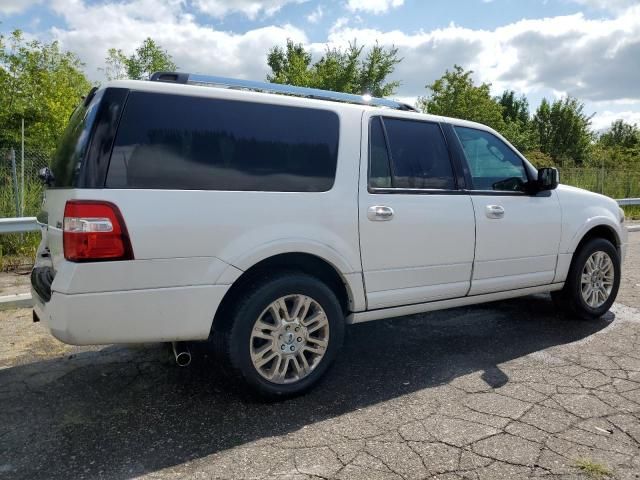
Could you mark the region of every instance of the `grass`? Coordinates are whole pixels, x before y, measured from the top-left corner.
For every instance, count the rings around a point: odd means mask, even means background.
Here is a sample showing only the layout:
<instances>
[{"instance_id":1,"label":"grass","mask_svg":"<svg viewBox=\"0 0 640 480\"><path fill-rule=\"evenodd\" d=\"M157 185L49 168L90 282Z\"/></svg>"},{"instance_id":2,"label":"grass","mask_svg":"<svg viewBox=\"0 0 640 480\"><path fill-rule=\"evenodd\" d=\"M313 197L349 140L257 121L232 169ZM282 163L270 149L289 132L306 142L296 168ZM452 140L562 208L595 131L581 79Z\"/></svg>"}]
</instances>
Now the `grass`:
<instances>
[{"instance_id":1,"label":"grass","mask_svg":"<svg viewBox=\"0 0 640 480\"><path fill-rule=\"evenodd\" d=\"M601 480L607 478L612 477L613 473L604 465L593 461L588 459L580 459L575 462L575 465L579 470L590 478L596 480Z\"/></svg>"},{"instance_id":2,"label":"grass","mask_svg":"<svg viewBox=\"0 0 640 480\"><path fill-rule=\"evenodd\" d=\"M629 220L640 220L640 205L635 205L631 206L624 206L622 207L625 213L626 218Z\"/></svg>"}]
</instances>

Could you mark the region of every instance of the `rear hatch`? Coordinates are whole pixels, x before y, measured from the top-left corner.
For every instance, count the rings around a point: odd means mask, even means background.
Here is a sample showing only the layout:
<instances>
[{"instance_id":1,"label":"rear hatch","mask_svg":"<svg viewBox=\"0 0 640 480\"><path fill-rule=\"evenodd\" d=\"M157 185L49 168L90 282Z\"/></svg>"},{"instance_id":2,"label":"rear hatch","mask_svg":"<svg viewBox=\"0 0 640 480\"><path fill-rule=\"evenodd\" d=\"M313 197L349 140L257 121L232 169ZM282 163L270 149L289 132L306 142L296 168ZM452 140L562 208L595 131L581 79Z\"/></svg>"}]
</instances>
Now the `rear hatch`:
<instances>
[{"instance_id":1,"label":"rear hatch","mask_svg":"<svg viewBox=\"0 0 640 480\"><path fill-rule=\"evenodd\" d=\"M129 90L120 88L104 88L99 90L93 89L71 115L68 125L61 139L51 166L52 179L51 184L46 190L43 205L43 211L39 217L46 226L43 233L43 239L38 252L38 262L41 266L44 259L48 259L54 275L58 265L64 259L63 240L63 222L65 206L68 200L76 198L78 189L104 188L105 180L112 146L121 112Z\"/></svg>"}]
</instances>

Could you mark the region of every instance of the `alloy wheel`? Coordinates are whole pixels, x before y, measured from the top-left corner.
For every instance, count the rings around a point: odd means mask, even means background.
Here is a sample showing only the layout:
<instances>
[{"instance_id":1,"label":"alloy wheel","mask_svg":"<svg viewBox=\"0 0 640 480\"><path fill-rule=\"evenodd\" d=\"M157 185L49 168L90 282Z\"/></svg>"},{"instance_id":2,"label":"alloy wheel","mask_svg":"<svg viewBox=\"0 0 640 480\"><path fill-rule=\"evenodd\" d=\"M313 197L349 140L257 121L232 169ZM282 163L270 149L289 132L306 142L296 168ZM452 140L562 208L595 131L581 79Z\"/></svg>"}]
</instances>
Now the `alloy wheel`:
<instances>
[{"instance_id":1,"label":"alloy wheel","mask_svg":"<svg viewBox=\"0 0 640 480\"><path fill-rule=\"evenodd\" d=\"M607 253L602 251L595 251L586 261L581 274L581 289L582 297L586 304L592 308L598 308L606 302L610 295L613 288L615 271L613 261Z\"/></svg>"},{"instance_id":2,"label":"alloy wheel","mask_svg":"<svg viewBox=\"0 0 640 480\"><path fill-rule=\"evenodd\" d=\"M279 384L294 383L308 376L320 363L326 352L329 340L329 322L325 312L318 302L308 296L296 294L281 297L271 303L260 315L252 328L250 342L250 353L253 366L262 377L271 382Z\"/></svg>"}]
</instances>

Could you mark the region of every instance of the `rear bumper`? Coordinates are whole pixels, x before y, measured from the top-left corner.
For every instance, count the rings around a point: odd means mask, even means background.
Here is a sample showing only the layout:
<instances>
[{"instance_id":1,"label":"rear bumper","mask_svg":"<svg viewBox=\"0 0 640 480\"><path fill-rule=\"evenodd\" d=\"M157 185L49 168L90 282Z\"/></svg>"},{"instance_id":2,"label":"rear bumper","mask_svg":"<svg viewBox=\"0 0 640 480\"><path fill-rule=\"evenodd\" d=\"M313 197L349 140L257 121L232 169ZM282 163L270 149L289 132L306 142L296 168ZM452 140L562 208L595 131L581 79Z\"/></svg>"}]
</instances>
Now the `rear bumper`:
<instances>
[{"instance_id":1,"label":"rear bumper","mask_svg":"<svg viewBox=\"0 0 640 480\"><path fill-rule=\"evenodd\" d=\"M214 314L230 285L200 285L192 286L92 293L65 294L54 291L47 303L32 286L35 313L56 338L66 343L77 345L120 343L160 342L190 340L203 340L208 338Z\"/></svg>"}]
</instances>

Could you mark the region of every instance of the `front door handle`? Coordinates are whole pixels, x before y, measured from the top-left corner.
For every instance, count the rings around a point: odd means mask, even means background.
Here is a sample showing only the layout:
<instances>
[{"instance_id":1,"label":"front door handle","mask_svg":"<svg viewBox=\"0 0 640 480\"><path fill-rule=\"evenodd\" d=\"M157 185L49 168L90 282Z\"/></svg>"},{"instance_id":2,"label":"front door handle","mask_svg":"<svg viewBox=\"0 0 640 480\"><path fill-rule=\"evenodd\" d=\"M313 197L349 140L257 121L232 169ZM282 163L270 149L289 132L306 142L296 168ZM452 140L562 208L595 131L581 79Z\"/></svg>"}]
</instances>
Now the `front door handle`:
<instances>
[{"instance_id":1,"label":"front door handle","mask_svg":"<svg viewBox=\"0 0 640 480\"><path fill-rule=\"evenodd\" d=\"M487 217L491 219L500 219L504 217L505 211L503 207L499 205L487 205L485 210L486 214Z\"/></svg>"},{"instance_id":2,"label":"front door handle","mask_svg":"<svg viewBox=\"0 0 640 480\"><path fill-rule=\"evenodd\" d=\"M392 219L394 212L392 208L387 206L382 206L376 205L378 206L373 206L369 207L367 214L368 219L372 221L388 221Z\"/></svg>"}]
</instances>

